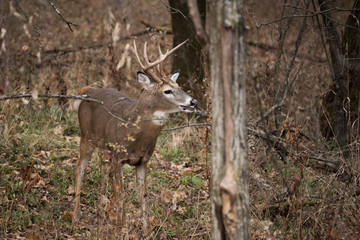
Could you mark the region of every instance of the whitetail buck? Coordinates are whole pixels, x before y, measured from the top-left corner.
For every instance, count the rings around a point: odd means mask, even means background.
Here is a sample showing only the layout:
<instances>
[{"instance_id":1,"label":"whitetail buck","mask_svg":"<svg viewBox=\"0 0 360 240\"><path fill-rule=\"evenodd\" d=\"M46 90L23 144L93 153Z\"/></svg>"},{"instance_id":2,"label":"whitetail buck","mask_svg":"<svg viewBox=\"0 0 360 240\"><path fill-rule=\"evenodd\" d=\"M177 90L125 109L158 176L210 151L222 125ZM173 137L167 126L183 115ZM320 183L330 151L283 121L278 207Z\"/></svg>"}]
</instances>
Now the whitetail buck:
<instances>
[{"instance_id":1,"label":"whitetail buck","mask_svg":"<svg viewBox=\"0 0 360 240\"><path fill-rule=\"evenodd\" d=\"M164 121L170 113L183 112L193 112L198 102L184 92L176 82L179 72L168 76L163 73L161 65L166 58L185 43L184 42L163 55L159 45L159 58L152 63L148 59L145 42L144 51L145 66L141 61L134 41L134 51L141 67L144 72L137 72L138 81L143 89L137 102L114 89L98 89L87 86L80 90L78 94L85 94L89 97L103 102L103 106L96 102L83 101L79 107L78 115L81 132L80 151L80 156L76 169L75 202L73 217L73 224L78 223L80 212L80 196L84 173L95 147L111 150L111 156L109 176L112 184L113 194L119 205L117 222L120 226L124 223L123 196L124 187L122 165L127 164L135 166L141 209L144 236L149 230L146 199L146 178L147 164L154 151L157 139L162 129ZM161 78L156 74L154 69L157 65Z\"/></svg>"}]
</instances>

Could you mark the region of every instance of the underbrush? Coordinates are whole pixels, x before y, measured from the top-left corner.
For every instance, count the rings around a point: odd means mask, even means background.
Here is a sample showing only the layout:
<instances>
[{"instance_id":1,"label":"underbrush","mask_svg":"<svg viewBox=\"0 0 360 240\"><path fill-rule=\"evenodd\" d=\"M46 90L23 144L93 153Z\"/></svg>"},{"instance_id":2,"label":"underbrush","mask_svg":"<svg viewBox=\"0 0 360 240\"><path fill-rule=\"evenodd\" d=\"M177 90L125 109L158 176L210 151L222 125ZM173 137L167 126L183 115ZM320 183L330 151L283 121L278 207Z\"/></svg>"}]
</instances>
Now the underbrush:
<instances>
[{"instance_id":1,"label":"underbrush","mask_svg":"<svg viewBox=\"0 0 360 240\"><path fill-rule=\"evenodd\" d=\"M45 108L40 104L32 102L28 105L23 105L21 101L13 101L11 105L6 103L0 106L0 124L2 133L0 141L0 238L9 239L16 238L39 239L61 239L65 238L86 239L92 238L107 239L119 238L119 234L114 232L114 214L109 207L112 191L107 175L109 162L106 151L95 151L86 172L81 199L81 216L80 225L75 229L71 224L74 194L74 174L79 151L77 112L64 111L54 103ZM210 232L210 204L208 192L209 182L207 174L208 168L203 149L204 145L199 139L200 129L183 128L175 131L165 131L158 140L158 146L150 162L147 176L149 213L152 230L151 239L184 239L189 237L195 239L208 239ZM134 167L124 166L125 188L125 203L126 223L121 232L125 239L136 239L141 232L140 209L136 185Z\"/></svg>"},{"instance_id":2,"label":"underbrush","mask_svg":"<svg viewBox=\"0 0 360 240\"><path fill-rule=\"evenodd\" d=\"M109 164L108 152L95 151L86 173L81 199L81 217L79 227L73 228L71 224L74 194L74 173L79 152L79 144L77 112L64 111L54 103L45 108L40 104L25 105L14 101L12 106L3 104L0 110L0 125L2 132L0 143L0 238L9 239L17 238L38 239L68 238L77 239L115 239L122 235L124 239L137 239L141 232L140 202L138 198L134 168L126 165L124 169L125 187L125 204L126 222L120 234L115 231L114 221L116 217L111 207L112 191L107 175ZM292 131L288 131L283 138L277 138L270 149L266 141L251 131L249 135L249 159L251 226L253 239L358 239L360 231L360 200L358 152L359 145L356 140L351 147L351 153L347 161L329 142L313 142L308 138L304 138L294 127ZM173 131L164 131L159 137L156 150L150 162L147 176L149 216L152 229L148 239L210 239L211 208L209 195L210 189L210 166L208 152L208 143L202 129L184 127ZM180 113L172 119L166 129L187 125Z\"/></svg>"},{"instance_id":3,"label":"underbrush","mask_svg":"<svg viewBox=\"0 0 360 240\"><path fill-rule=\"evenodd\" d=\"M352 152L348 159L343 157L341 150L320 150L330 147L328 142L314 142L307 138L301 137L299 131L288 131L283 139L277 139L275 148L268 148L263 141L251 137L250 168L250 199L252 215L252 236L256 239L359 239L360 233L360 194L359 181L360 171L358 163L359 157L356 150L360 147L359 143L354 142ZM259 149L267 149L265 153Z\"/></svg>"}]
</instances>

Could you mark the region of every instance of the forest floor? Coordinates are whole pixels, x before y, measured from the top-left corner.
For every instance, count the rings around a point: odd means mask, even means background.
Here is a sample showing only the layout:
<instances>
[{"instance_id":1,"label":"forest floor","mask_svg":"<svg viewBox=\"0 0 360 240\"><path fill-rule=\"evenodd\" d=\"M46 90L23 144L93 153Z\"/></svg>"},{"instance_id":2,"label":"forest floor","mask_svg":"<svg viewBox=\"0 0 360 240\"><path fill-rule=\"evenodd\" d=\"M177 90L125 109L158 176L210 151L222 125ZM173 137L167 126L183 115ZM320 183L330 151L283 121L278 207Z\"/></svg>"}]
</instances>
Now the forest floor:
<instances>
[{"instance_id":1,"label":"forest floor","mask_svg":"<svg viewBox=\"0 0 360 240\"><path fill-rule=\"evenodd\" d=\"M55 104L48 108L34 109L34 105L25 107L20 100L18 107L1 108L1 118L5 127L5 134L0 142L1 150L1 182L0 186L1 214L0 222L1 238L12 239L78 239L97 238L101 239L114 238L116 213L111 209L112 201L111 187L107 175L109 160L107 152L96 151L86 171L85 182L81 197L81 206L82 212L80 224L74 229L71 224L74 194L74 179L79 150L77 111L64 112ZM210 230L209 175L209 165L204 143L201 139L202 129L185 128L174 131L165 131L158 140L158 147L149 165L148 176L148 200L152 230L151 239L162 239L191 237L195 239L209 238ZM129 166L124 166L126 223L121 232L129 239L136 239L141 230L140 211L134 169Z\"/></svg>"}]
</instances>

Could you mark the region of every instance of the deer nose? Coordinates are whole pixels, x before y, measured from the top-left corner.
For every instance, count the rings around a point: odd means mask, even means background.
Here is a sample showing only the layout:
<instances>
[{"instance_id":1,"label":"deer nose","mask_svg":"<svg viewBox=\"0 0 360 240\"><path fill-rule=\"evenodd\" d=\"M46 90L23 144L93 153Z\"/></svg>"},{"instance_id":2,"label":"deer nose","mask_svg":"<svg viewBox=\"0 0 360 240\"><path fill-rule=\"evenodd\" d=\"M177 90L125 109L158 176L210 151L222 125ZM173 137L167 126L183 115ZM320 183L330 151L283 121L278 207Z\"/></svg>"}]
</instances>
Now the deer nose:
<instances>
[{"instance_id":1,"label":"deer nose","mask_svg":"<svg viewBox=\"0 0 360 240\"><path fill-rule=\"evenodd\" d=\"M192 99L190 103L190 105L196 107L198 105L198 101L196 99Z\"/></svg>"}]
</instances>

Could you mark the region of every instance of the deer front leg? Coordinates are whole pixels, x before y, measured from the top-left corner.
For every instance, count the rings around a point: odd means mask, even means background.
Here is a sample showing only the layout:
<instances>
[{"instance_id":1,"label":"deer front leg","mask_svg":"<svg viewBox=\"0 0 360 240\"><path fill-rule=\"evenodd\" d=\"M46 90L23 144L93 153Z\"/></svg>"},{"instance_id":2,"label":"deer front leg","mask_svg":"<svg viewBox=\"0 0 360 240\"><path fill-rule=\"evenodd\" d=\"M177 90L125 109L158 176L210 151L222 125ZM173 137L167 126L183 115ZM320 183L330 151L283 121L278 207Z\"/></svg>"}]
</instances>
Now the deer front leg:
<instances>
[{"instance_id":1,"label":"deer front leg","mask_svg":"<svg viewBox=\"0 0 360 240\"><path fill-rule=\"evenodd\" d=\"M135 167L139 193L139 197L141 208L142 219L143 225L143 234L145 237L149 230L149 226L147 210L146 193L147 195L146 182L147 163L145 162Z\"/></svg>"},{"instance_id":2,"label":"deer front leg","mask_svg":"<svg viewBox=\"0 0 360 240\"><path fill-rule=\"evenodd\" d=\"M76 174L75 192L74 207L73 217L72 221L73 225L74 225L78 222L80 213L80 199L81 189L83 181L85 170L88 165L90 159L94 148L92 144L88 140L83 137L82 136L80 143L80 157L77 163Z\"/></svg>"}]
</instances>

